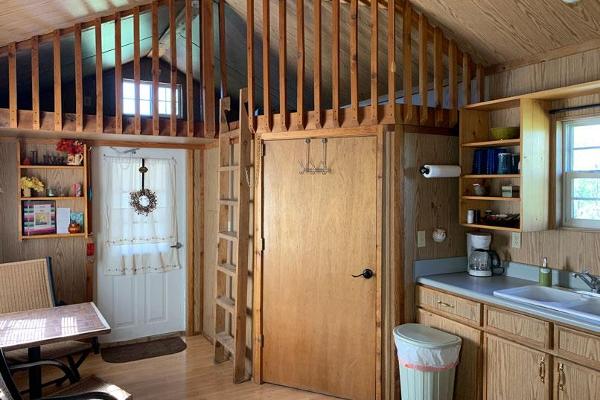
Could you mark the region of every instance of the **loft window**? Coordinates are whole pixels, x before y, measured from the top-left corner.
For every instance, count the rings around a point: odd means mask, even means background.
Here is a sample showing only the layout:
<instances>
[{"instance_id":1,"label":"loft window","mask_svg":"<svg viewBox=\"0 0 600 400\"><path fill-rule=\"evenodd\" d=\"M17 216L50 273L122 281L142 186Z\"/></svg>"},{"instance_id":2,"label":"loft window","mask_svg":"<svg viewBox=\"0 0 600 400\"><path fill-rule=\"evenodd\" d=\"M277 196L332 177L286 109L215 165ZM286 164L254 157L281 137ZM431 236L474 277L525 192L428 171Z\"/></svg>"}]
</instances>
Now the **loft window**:
<instances>
[{"instance_id":1,"label":"loft window","mask_svg":"<svg viewBox=\"0 0 600 400\"><path fill-rule=\"evenodd\" d=\"M563 200L564 209L563 218L563 226L570 227L592 229L600 229L600 119L584 119L564 123L564 147Z\"/></svg>"},{"instance_id":2,"label":"loft window","mask_svg":"<svg viewBox=\"0 0 600 400\"><path fill-rule=\"evenodd\" d=\"M140 92L139 94L140 116L152 116L153 112L152 106L153 100L152 82L146 81L140 81ZM123 114L131 115L135 115L135 106L136 102L135 93L135 84L133 80L127 79L123 79ZM171 116L171 88L170 83L159 83L158 94L158 111L160 116ZM176 85L176 115L179 119L182 113L181 100L181 84Z\"/></svg>"}]
</instances>

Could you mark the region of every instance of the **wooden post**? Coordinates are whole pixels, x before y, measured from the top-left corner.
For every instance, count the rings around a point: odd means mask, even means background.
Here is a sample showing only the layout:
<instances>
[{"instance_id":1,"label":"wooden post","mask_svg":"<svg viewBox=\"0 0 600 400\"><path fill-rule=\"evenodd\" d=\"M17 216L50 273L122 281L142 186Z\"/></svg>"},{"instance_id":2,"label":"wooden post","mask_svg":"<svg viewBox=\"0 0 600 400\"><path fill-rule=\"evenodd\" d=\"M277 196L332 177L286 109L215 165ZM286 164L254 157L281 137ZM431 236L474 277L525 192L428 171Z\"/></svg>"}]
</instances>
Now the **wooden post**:
<instances>
[{"instance_id":1,"label":"wooden post","mask_svg":"<svg viewBox=\"0 0 600 400\"><path fill-rule=\"evenodd\" d=\"M192 0L186 0L185 7L185 16L186 52L186 102L187 132L188 137L194 137L194 106L193 73L192 32L192 22L193 18L192 11ZM190 152L191 156L193 157L193 152Z\"/></svg>"},{"instance_id":2,"label":"wooden post","mask_svg":"<svg viewBox=\"0 0 600 400\"><path fill-rule=\"evenodd\" d=\"M404 5L403 18L403 81L404 103L404 122L412 122L414 119L414 111L412 99L412 91L413 87L412 74L412 41L411 37L412 29L412 9L409 3L405 1Z\"/></svg>"},{"instance_id":3,"label":"wooden post","mask_svg":"<svg viewBox=\"0 0 600 400\"><path fill-rule=\"evenodd\" d=\"M396 117L396 109L395 105L396 99L396 82L395 37L395 0L388 0L387 31L387 38L388 46L387 44L388 53L387 51L388 63L388 97L387 116L394 121ZM410 8L407 1L405 3L405 10ZM404 68L406 68L406 62L404 62ZM408 24L410 30L410 23L408 23ZM407 23L404 22L405 26Z\"/></svg>"},{"instance_id":4,"label":"wooden post","mask_svg":"<svg viewBox=\"0 0 600 400\"><path fill-rule=\"evenodd\" d=\"M177 76L178 71L177 66L177 47L176 40L177 30L176 17L175 0L169 0L169 20L170 27L169 31L170 47L170 85L171 97L170 128L169 130L170 136L177 136Z\"/></svg>"},{"instance_id":5,"label":"wooden post","mask_svg":"<svg viewBox=\"0 0 600 400\"><path fill-rule=\"evenodd\" d=\"M17 70L16 47L16 43L12 42L8 48L9 76L9 128L17 128L18 124L17 115Z\"/></svg>"},{"instance_id":6,"label":"wooden post","mask_svg":"<svg viewBox=\"0 0 600 400\"><path fill-rule=\"evenodd\" d=\"M159 98L159 76L160 72L159 55L159 43L158 20L158 6L159 8L158 0L153 0L151 7L152 29L152 95L153 99L152 106L152 135L159 135L160 131L160 124L158 100Z\"/></svg>"},{"instance_id":7,"label":"wooden post","mask_svg":"<svg viewBox=\"0 0 600 400\"><path fill-rule=\"evenodd\" d=\"M204 118L204 137L214 137L216 132L215 121L215 86L214 82L213 43L212 15L213 9L211 0L201 0L201 20L202 54L202 73L203 77L202 82Z\"/></svg>"},{"instance_id":8,"label":"wooden post","mask_svg":"<svg viewBox=\"0 0 600 400\"><path fill-rule=\"evenodd\" d=\"M122 107L123 99L122 64L121 33L121 20L120 13L117 12L115 16L115 70L114 68L115 76L115 134L122 134Z\"/></svg>"},{"instance_id":9,"label":"wooden post","mask_svg":"<svg viewBox=\"0 0 600 400\"><path fill-rule=\"evenodd\" d=\"M351 125L358 125L358 44L358 0L350 0L350 74L351 110Z\"/></svg>"},{"instance_id":10,"label":"wooden post","mask_svg":"<svg viewBox=\"0 0 600 400\"><path fill-rule=\"evenodd\" d=\"M458 121L458 68L457 47L455 41L450 38L448 49L449 82L450 122L450 127L455 126Z\"/></svg>"},{"instance_id":11,"label":"wooden post","mask_svg":"<svg viewBox=\"0 0 600 400\"><path fill-rule=\"evenodd\" d=\"M220 71L220 75L221 85L220 89L221 93L221 99L227 97L227 75L226 52L226 29L225 6L225 0L219 0L219 41Z\"/></svg>"},{"instance_id":12,"label":"wooden post","mask_svg":"<svg viewBox=\"0 0 600 400\"><path fill-rule=\"evenodd\" d=\"M60 47L61 39L61 35L60 30L55 30L53 36L53 53L54 87L54 131L62 131L62 105L61 86L62 82L61 73L61 51Z\"/></svg>"},{"instance_id":13,"label":"wooden post","mask_svg":"<svg viewBox=\"0 0 600 400\"><path fill-rule=\"evenodd\" d=\"M443 34L439 26L436 26L434 30L434 77L435 109L435 123L438 127L443 121L443 87L444 73L443 54Z\"/></svg>"},{"instance_id":14,"label":"wooden post","mask_svg":"<svg viewBox=\"0 0 600 400\"><path fill-rule=\"evenodd\" d=\"M296 8L297 20L297 50L298 54L297 59L297 112L298 116L297 123L297 127L299 130L304 129L304 91L305 69L305 59L304 36L304 0L296 0L297 10Z\"/></svg>"},{"instance_id":15,"label":"wooden post","mask_svg":"<svg viewBox=\"0 0 600 400\"><path fill-rule=\"evenodd\" d=\"M481 65L479 63L476 67L476 76L478 92L478 101L481 102L485 101L485 76L484 67Z\"/></svg>"},{"instance_id":16,"label":"wooden post","mask_svg":"<svg viewBox=\"0 0 600 400\"><path fill-rule=\"evenodd\" d=\"M266 131L272 131L272 113L270 97L270 65L269 61L270 43L270 19L269 0L262 0L263 22L263 29L262 36L263 40L262 49L263 81L263 112L266 118Z\"/></svg>"},{"instance_id":17,"label":"wooden post","mask_svg":"<svg viewBox=\"0 0 600 400\"><path fill-rule=\"evenodd\" d=\"M471 91L471 81L472 77L471 68L471 61L469 56L467 53L463 53L463 87L464 99L465 105L471 104L472 100Z\"/></svg>"},{"instance_id":18,"label":"wooden post","mask_svg":"<svg viewBox=\"0 0 600 400\"><path fill-rule=\"evenodd\" d=\"M255 132L254 119L254 106L255 108L254 97L255 92L254 75L254 0L247 0L247 16L246 20L247 30L247 74L248 96L248 109L249 127L252 132Z\"/></svg>"},{"instance_id":19,"label":"wooden post","mask_svg":"<svg viewBox=\"0 0 600 400\"><path fill-rule=\"evenodd\" d=\"M102 32L101 34L102 26L101 19L99 18L94 21L95 33L95 44L96 66L96 130L99 134L103 132L103 72L102 49Z\"/></svg>"},{"instance_id":20,"label":"wooden post","mask_svg":"<svg viewBox=\"0 0 600 400\"><path fill-rule=\"evenodd\" d=\"M340 64L339 60L340 54L340 0L332 0L332 69L331 73L332 85L332 118L334 127L340 127L339 112L339 87L340 79L339 81Z\"/></svg>"},{"instance_id":21,"label":"wooden post","mask_svg":"<svg viewBox=\"0 0 600 400\"><path fill-rule=\"evenodd\" d=\"M428 41L428 37L427 33L428 23L425 15L421 13L419 16L419 93L421 98L420 119L421 124L426 124L428 117Z\"/></svg>"},{"instance_id":22,"label":"wooden post","mask_svg":"<svg viewBox=\"0 0 600 400\"><path fill-rule=\"evenodd\" d=\"M314 67L313 65L314 73L313 81L314 107L314 112L315 128L320 129L322 126L321 120L322 116L321 91L321 79L322 81L321 72L322 68L321 66L322 62L321 49L321 33L322 29L321 26L322 22L321 15L321 0L317 1L314 1L314 39L315 43L314 52ZM282 2L286 2L282 0Z\"/></svg>"},{"instance_id":23,"label":"wooden post","mask_svg":"<svg viewBox=\"0 0 600 400\"><path fill-rule=\"evenodd\" d=\"M74 30L74 54L75 76L75 109L76 113L75 124L75 128L76 132L82 132L83 128L83 72L82 63L81 24L76 24Z\"/></svg>"},{"instance_id":24,"label":"wooden post","mask_svg":"<svg viewBox=\"0 0 600 400\"><path fill-rule=\"evenodd\" d=\"M135 98L134 134L138 135L141 134L140 98L140 35L139 6L134 8L133 18L134 24L134 76Z\"/></svg>"},{"instance_id":25,"label":"wooden post","mask_svg":"<svg viewBox=\"0 0 600 400\"><path fill-rule=\"evenodd\" d=\"M371 121L374 125L378 123L378 1L371 1L371 14L370 18L371 32L370 66L371 78L371 84L370 88L371 96ZM393 47L396 44L392 43Z\"/></svg>"},{"instance_id":26,"label":"wooden post","mask_svg":"<svg viewBox=\"0 0 600 400\"><path fill-rule=\"evenodd\" d=\"M279 98L280 126L281 131L286 131L288 127L287 98L286 82L287 64L287 25L286 20L287 16L286 11L286 0L279 0L279 30L278 34L279 42ZM319 2L314 5L320 7Z\"/></svg>"},{"instance_id":27,"label":"wooden post","mask_svg":"<svg viewBox=\"0 0 600 400\"><path fill-rule=\"evenodd\" d=\"M31 62L32 70L31 74L32 82L32 129L39 130L40 126L39 92L39 37L37 36L32 37L31 58Z\"/></svg>"}]
</instances>

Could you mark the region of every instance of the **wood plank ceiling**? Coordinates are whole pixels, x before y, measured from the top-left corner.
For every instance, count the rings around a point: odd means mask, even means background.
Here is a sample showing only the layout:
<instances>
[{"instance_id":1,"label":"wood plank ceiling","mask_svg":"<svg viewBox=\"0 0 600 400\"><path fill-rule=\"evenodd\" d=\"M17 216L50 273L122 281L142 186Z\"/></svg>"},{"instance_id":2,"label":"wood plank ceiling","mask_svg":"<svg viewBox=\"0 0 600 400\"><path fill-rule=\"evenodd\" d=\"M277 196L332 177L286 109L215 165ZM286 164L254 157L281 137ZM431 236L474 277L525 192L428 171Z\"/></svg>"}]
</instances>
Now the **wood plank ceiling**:
<instances>
[{"instance_id":1,"label":"wood plank ceiling","mask_svg":"<svg viewBox=\"0 0 600 400\"><path fill-rule=\"evenodd\" d=\"M596 0L581 0L573 5L568 5L561 0L410 0L418 9L453 32L459 43L468 44L468 50L489 65L505 63L526 58L569 46L576 46L589 41L597 40L600 48L600 2Z\"/></svg>"}]
</instances>

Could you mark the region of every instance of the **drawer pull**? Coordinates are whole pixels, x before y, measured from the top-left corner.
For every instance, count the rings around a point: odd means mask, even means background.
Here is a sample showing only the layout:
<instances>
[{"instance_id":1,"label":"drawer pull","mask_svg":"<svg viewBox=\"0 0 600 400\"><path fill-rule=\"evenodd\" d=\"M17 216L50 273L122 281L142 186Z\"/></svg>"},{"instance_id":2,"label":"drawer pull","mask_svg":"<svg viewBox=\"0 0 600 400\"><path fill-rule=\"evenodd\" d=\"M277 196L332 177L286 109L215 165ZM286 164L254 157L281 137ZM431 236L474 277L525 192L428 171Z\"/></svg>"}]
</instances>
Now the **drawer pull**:
<instances>
[{"instance_id":1,"label":"drawer pull","mask_svg":"<svg viewBox=\"0 0 600 400\"><path fill-rule=\"evenodd\" d=\"M542 383L544 383L545 379L545 357L542 357L539 363L539 377Z\"/></svg>"},{"instance_id":2,"label":"drawer pull","mask_svg":"<svg viewBox=\"0 0 600 400\"><path fill-rule=\"evenodd\" d=\"M560 391L564 391L565 380L564 365L565 364L559 363L558 366L558 375L559 373L558 380L558 388Z\"/></svg>"},{"instance_id":3,"label":"drawer pull","mask_svg":"<svg viewBox=\"0 0 600 400\"><path fill-rule=\"evenodd\" d=\"M439 301L438 299L437 304L441 306L450 308L454 308L454 306L448 303L446 303L440 300Z\"/></svg>"}]
</instances>

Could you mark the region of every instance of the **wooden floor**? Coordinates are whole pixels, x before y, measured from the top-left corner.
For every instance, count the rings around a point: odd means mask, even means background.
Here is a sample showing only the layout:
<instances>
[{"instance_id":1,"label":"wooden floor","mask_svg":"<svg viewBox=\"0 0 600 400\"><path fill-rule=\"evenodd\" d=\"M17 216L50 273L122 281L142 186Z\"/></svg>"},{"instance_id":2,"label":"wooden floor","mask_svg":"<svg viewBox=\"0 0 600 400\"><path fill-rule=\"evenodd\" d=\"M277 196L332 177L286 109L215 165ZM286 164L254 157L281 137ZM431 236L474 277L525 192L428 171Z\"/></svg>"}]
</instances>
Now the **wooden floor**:
<instances>
[{"instance_id":1,"label":"wooden floor","mask_svg":"<svg viewBox=\"0 0 600 400\"><path fill-rule=\"evenodd\" d=\"M236 385L232 383L232 365L230 361L216 366L213 362L213 346L202 336L184 338L188 346L186 350L176 354L127 363L113 364L104 362L99 355L91 355L80 369L83 377L93 374L130 392L135 400L146 399L174 400L179 399L218 400L237 400L241 399L260 400L288 399L293 400L331 400L331 397L268 384L259 385L249 382ZM22 381L24 377L20 375L18 381ZM47 395L54 389L48 388Z\"/></svg>"}]
</instances>

